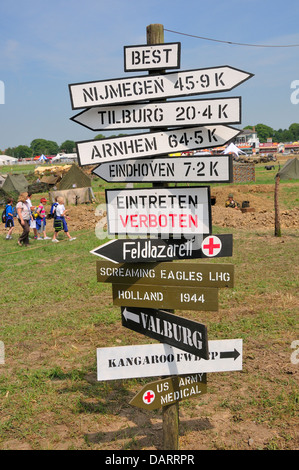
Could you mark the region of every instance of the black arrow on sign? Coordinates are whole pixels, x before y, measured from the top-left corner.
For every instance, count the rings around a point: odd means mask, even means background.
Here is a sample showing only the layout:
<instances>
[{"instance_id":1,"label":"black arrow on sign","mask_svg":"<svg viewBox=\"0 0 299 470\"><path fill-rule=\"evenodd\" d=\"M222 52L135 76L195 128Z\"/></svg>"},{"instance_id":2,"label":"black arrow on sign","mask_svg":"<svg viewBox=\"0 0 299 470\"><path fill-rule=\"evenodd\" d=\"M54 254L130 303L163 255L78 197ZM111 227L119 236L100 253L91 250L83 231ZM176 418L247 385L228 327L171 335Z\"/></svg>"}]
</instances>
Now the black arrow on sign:
<instances>
[{"instance_id":1,"label":"black arrow on sign","mask_svg":"<svg viewBox=\"0 0 299 470\"><path fill-rule=\"evenodd\" d=\"M240 354L235 348L234 351L230 351L220 352L220 359L234 358L235 361L240 355Z\"/></svg>"}]
</instances>

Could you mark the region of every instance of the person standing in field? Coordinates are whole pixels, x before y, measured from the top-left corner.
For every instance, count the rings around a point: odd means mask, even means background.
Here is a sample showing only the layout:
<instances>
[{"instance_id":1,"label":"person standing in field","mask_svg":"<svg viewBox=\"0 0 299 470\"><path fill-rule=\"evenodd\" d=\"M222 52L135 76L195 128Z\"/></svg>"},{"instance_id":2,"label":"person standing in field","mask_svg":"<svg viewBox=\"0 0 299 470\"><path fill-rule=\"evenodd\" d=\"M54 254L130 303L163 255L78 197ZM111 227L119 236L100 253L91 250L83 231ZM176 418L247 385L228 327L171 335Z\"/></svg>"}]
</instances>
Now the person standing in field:
<instances>
[{"instance_id":1,"label":"person standing in field","mask_svg":"<svg viewBox=\"0 0 299 470\"><path fill-rule=\"evenodd\" d=\"M56 211L54 223L54 234L52 240L52 242L60 242L57 238L59 231L63 230L68 238L70 242L76 239L76 237L72 237L69 233L67 224L66 219L68 210L65 209L64 202L64 198L60 196L57 199L58 204L56 207Z\"/></svg>"},{"instance_id":2,"label":"person standing in field","mask_svg":"<svg viewBox=\"0 0 299 470\"><path fill-rule=\"evenodd\" d=\"M6 219L5 220L5 228L7 228L9 229L7 233L6 238L7 240L12 239L12 232L14 228L14 223L13 216L14 218L13 205L13 200L14 199L10 198L7 200L7 204L5 210Z\"/></svg>"},{"instance_id":3,"label":"person standing in field","mask_svg":"<svg viewBox=\"0 0 299 470\"><path fill-rule=\"evenodd\" d=\"M34 233L34 239L37 239L37 232L36 225L36 221L33 216L32 219L30 221L30 228L32 228ZM30 208L31 212L32 213L35 208L34 207L32 204L31 199L32 193L28 193L28 195L27 202Z\"/></svg>"},{"instance_id":4,"label":"person standing in field","mask_svg":"<svg viewBox=\"0 0 299 470\"><path fill-rule=\"evenodd\" d=\"M47 203L47 200L44 198L40 198L40 203L37 208L36 211L38 215L36 219L37 236L37 240L42 240L50 239L50 237L47 237L46 232L46 214L45 209L43 204ZM41 237L41 233L43 233L44 238Z\"/></svg>"},{"instance_id":5,"label":"person standing in field","mask_svg":"<svg viewBox=\"0 0 299 470\"><path fill-rule=\"evenodd\" d=\"M30 220L32 220L31 210L27 201L28 195L27 191L22 193L20 193L16 207L18 220L23 230L18 240L18 246L23 246L21 245L28 246L29 244Z\"/></svg>"}]
</instances>

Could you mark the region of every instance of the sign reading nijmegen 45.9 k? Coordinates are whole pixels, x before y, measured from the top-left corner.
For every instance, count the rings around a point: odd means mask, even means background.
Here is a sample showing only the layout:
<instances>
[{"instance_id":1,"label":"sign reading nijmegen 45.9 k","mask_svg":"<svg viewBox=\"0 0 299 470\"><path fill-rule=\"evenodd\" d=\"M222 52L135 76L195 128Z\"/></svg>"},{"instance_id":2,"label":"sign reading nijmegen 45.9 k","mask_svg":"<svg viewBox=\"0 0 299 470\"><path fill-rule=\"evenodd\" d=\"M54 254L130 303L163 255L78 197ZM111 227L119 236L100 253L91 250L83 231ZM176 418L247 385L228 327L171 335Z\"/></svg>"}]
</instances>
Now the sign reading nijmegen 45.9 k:
<instances>
[{"instance_id":1,"label":"sign reading nijmegen 45.9 k","mask_svg":"<svg viewBox=\"0 0 299 470\"><path fill-rule=\"evenodd\" d=\"M174 234L179 235L190 234L207 234L211 233L211 219L209 187L202 186L200 187L162 188L123 189L118 189L106 190L107 215L108 229L108 234Z\"/></svg>"},{"instance_id":2,"label":"sign reading nijmegen 45.9 k","mask_svg":"<svg viewBox=\"0 0 299 470\"><path fill-rule=\"evenodd\" d=\"M72 104L72 109L88 108L96 106L103 106L113 104L163 99L179 96L179 97L218 92L229 91L253 76L252 74L243 71L229 66L222 66L210 68L166 73L161 75L152 75L130 77L73 84L68 85Z\"/></svg>"}]
</instances>

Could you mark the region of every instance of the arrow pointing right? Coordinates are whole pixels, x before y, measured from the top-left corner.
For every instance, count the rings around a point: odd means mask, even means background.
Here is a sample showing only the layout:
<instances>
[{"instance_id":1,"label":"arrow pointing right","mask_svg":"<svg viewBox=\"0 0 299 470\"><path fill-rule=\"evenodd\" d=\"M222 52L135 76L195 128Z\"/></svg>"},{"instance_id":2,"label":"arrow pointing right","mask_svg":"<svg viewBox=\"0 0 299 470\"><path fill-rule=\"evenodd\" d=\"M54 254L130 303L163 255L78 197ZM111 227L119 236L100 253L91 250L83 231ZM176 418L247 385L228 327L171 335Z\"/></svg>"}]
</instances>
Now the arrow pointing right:
<instances>
[{"instance_id":1,"label":"arrow pointing right","mask_svg":"<svg viewBox=\"0 0 299 470\"><path fill-rule=\"evenodd\" d=\"M228 359L233 358L235 361L240 355L240 353L235 349L232 351L230 351L220 352L220 359Z\"/></svg>"}]
</instances>

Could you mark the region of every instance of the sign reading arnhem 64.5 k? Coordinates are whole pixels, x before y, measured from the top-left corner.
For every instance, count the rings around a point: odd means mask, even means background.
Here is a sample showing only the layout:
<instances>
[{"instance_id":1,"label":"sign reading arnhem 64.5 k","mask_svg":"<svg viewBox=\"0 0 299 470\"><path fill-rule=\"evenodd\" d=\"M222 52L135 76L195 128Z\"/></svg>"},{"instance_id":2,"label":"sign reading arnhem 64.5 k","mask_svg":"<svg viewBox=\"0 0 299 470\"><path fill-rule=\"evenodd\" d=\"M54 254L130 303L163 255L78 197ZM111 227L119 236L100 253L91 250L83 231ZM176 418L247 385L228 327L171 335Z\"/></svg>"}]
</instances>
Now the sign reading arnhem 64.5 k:
<instances>
[{"instance_id":1,"label":"sign reading arnhem 64.5 k","mask_svg":"<svg viewBox=\"0 0 299 470\"><path fill-rule=\"evenodd\" d=\"M181 235L188 234L207 234L211 233L211 219L209 187L202 186L200 187L162 188L138 189L120 189L106 190L107 213L108 229L109 234L177 234Z\"/></svg>"}]
</instances>

